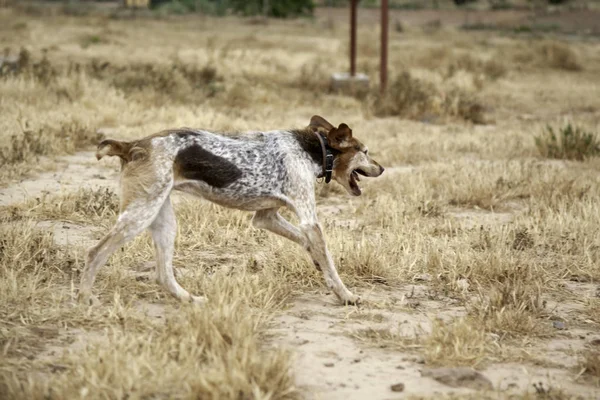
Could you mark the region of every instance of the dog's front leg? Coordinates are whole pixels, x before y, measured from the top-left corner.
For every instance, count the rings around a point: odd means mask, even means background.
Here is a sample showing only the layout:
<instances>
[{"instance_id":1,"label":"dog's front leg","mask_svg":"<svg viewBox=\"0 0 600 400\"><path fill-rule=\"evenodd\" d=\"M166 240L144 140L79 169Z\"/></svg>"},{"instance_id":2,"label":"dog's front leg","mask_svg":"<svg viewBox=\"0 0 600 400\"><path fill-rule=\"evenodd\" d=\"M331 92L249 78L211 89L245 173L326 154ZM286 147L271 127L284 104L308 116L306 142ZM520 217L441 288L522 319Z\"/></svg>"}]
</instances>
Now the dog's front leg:
<instances>
[{"instance_id":1,"label":"dog's front leg","mask_svg":"<svg viewBox=\"0 0 600 400\"><path fill-rule=\"evenodd\" d=\"M358 304L360 298L349 291L341 280L335 267L326 245L324 237L320 224L316 221L302 223L300 227L303 234L305 235L308 245L307 249L313 260L317 268L322 269L327 286L332 289L338 298L345 304Z\"/></svg>"}]
</instances>

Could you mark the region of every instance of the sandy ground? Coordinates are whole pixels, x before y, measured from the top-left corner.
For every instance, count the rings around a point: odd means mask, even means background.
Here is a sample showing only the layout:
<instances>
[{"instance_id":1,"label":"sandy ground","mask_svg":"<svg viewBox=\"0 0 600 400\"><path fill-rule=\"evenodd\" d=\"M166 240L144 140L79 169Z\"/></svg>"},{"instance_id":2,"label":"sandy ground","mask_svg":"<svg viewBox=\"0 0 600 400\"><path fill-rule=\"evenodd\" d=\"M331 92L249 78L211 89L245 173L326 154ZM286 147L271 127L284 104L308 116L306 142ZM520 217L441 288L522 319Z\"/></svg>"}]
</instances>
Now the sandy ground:
<instances>
[{"instance_id":1,"label":"sandy ground","mask_svg":"<svg viewBox=\"0 0 600 400\"><path fill-rule=\"evenodd\" d=\"M437 398L442 395L470 394L474 390L467 387L453 387L428 377L423 358L415 349L388 349L385 344L378 347L362 342L355 337L357 332L390 328L410 338L431 332L431 319L451 319L466 313L457 301L431 292L426 283L432 277L416 274L411 285L360 292L364 304L360 308L339 306L333 294L322 290L305 294L295 299L291 306L274 317L267 345L281 347L294 351L296 382L307 399L393 399L414 396ZM574 382L573 368L577 366L577 352L598 338L596 332L569 326L553 339L524 344L522 357L536 360L525 364L499 362L486 365L481 371L496 390L519 393L532 389L534 383L542 391L563 389L587 398L600 398L600 390ZM57 159L54 171L44 173L0 190L0 204L9 205L50 192L72 191L84 186L92 188L105 187L116 189L118 167L111 161L97 163L92 152L83 152ZM63 351L76 351L91 343L102 343L106 338L105 332L61 329L54 333L60 340L50 342L38 357L42 359L57 359ZM102 231L84 225L57 221L41 221L39 226L53 229L58 245L87 247L101 237ZM516 212L495 213L457 209L449 214L468 226L510 223ZM137 311L160 322L177 311L173 306L139 301ZM151 262L147 262L137 271L127 271L139 279L151 279ZM594 284L571 282L568 289L574 292L596 291ZM318 211L323 215L339 213L344 206L321 204ZM574 303L551 304L563 314L582 305ZM405 174L414 172L412 167L392 169L391 174ZM392 391L391 386L401 384L403 391ZM62 368L57 360L55 368Z\"/></svg>"},{"instance_id":2,"label":"sandy ground","mask_svg":"<svg viewBox=\"0 0 600 400\"><path fill-rule=\"evenodd\" d=\"M93 152L82 152L69 156L59 158L49 172L42 172L33 179L22 180L6 187L0 188L0 206L20 203L30 198L37 198L44 195L53 194L53 195L76 190L80 188L90 188L107 187L114 190L118 183L118 169L110 169L99 167ZM110 165L101 161L101 165Z\"/></svg>"}]
</instances>

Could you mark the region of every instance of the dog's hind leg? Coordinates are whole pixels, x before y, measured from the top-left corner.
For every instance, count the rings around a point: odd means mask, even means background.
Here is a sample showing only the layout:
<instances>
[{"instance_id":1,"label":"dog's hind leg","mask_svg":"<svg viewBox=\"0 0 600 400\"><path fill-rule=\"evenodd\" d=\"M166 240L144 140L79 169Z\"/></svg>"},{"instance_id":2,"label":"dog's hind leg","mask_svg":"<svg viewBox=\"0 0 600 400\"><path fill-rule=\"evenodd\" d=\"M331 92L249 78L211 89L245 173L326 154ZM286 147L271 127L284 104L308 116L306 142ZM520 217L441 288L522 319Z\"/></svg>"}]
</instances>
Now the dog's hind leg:
<instances>
[{"instance_id":1,"label":"dog's hind leg","mask_svg":"<svg viewBox=\"0 0 600 400\"><path fill-rule=\"evenodd\" d=\"M289 222L278 213L277 209L267 209L263 210L257 211L253 219L253 226L259 229L265 229L290 240L298 244L308 251L310 250L309 243L306 235L303 234L299 229ZM314 257L313 262L318 271L322 271L320 264Z\"/></svg>"},{"instance_id":2,"label":"dog's hind leg","mask_svg":"<svg viewBox=\"0 0 600 400\"><path fill-rule=\"evenodd\" d=\"M182 301L200 303L204 301L204 297L199 297L193 296L179 285L174 276L172 264L177 225L174 211L169 196L162 206L156 218L149 227L155 246L157 261L157 280L168 292L176 298Z\"/></svg>"},{"instance_id":3,"label":"dog's hind leg","mask_svg":"<svg viewBox=\"0 0 600 400\"><path fill-rule=\"evenodd\" d=\"M120 247L138 235L151 225L160 211L171 190L172 182L164 182L160 189L153 191L150 200L147 193L128 202L120 214L115 225L106 236L105 236L94 246L88 250L86 258L86 264L82 273L78 297L81 302L88 302L90 298L92 288L97 272L107 261L110 256Z\"/></svg>"},{"instance_id":4,"label":"dog's hind leg","mask_svg":"<svg viewBox=\"0 0 600 400\"><path fill-rule=\"evenodd\" d=\"M300 230L290 223L278 213L278 208L272 208L270 209L260 210L255 213L252 222L254 227L260 229L265 229L288 239L300 245L304 248L307 248L307 242L305 236L300 231Z\"/></svg>"}]
</instances>

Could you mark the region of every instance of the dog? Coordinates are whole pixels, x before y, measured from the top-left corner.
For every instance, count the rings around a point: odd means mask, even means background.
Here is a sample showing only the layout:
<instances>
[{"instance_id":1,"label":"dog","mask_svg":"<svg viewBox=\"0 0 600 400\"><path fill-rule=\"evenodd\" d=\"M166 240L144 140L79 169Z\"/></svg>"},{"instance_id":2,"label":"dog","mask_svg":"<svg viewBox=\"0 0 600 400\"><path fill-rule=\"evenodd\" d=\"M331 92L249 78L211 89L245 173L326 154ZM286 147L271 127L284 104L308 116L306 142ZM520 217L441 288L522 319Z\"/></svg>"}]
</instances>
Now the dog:
<instances>
[{"instance_id":1,"label":"dog","mask_svg":"<svg viewBox=\"0 0 600 400\"><path fill-rule=\"evenodd\" d=\"M113 252L145 230L149 230L155 245L157 282L173 296L181 301L201 303L206 299L191 294L179 285L174 276L172 263L176 230L176 220L170 198L171 191L178 190L195 195L225 207L255 212L252 221L254 228L269 230L300 245L308 252L316 268L322 271L326 284L344 304L358 304L360 299L346 288L339 276L325 242L322 228L317 217L315 194L315 181L322 177L328 183L333 179L354 196L362 195L358 176L377 177L384 173L384 168L369 156L367 147L352 135L352 130L344 123L335 127L319 115L314 115L307 127L300 129L234 134L225 134L187 128L167 130L130 142L107 139L98 144L96 155L98 161L105 156L118 156L121 162L120 185L120 211L115 226L95 245L88 249L80 283L78 297L81 302L88 303L91 298L92 287L99 268L104 265ZM300 219L298 228L286 220L277 211L282 207L288 207Z\"/></svg>"}]
</instances>

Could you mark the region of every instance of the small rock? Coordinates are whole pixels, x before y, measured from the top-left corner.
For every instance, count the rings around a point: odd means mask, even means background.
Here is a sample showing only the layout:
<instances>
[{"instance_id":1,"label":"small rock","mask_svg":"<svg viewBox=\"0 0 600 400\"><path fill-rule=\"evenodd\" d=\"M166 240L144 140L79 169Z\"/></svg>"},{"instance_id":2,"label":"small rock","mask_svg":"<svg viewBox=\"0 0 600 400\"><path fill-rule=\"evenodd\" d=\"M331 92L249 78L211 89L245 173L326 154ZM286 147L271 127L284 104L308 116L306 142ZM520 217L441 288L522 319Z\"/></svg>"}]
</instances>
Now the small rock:
<instances>
[{"instance_id":1,"label":"small rock","mask_svg":"<svg viewBox=\"0 0 600 400\"><path fill-rule=\"evenodd\" d=\"M304 320L308 320L310 319L308 313L304 312L301 312L299 316L299 318Z\"/></svg>"},{"instance_id":2,"label":"small rock","mask_svg":"<svg viewBox=\"0 0 600 400\"><path fill-rule=\"evenodd\" d=\"M324 363L324 366L327 367L334 367L335 364L330 362L328 363Z\"/></svg>"},{"instance_id":3,"label":"small rock","mask_svg":"<svg viewBox=\"0 0 600 400\"><path fill-rule=\"evenodd\" d=\"M560 321L553 321L553 327L556 329L561 330L565 330L566 328L566 326L564 322Z\"/></svg>"},{"instance_id":4,"label":"small rock","mask_svg":"<svg viewBox=\"0 0 600 400\"><path fill-rule=\"evenodd\" d=\"M462 367L458 368L440 368L426 369L421 372L422 376L431 378L441 383L451 387L464 387L476 390L490 390L494 388L490 380L482 374L470 368Z\"/></svg>"},{"instance_id":5,"label":"small rock","mask_svg":"<svg viewBox=\"0 0 600 400\"><path fill-rule=\"evenodd\" d=\"M396 368L396 369L403 370L405 369L405 367L401 365L398 365Z\"/></svg>"},{"instance_id":6,"label":"small rock","mask_svg":"<svg viewBox=\"0 0 600 400\"><path fill-rule=\"evenodd\" d=\"M398 383L391 386L391 390L394 392L403 392L405 387L404 383Z\"/></svg>"},{"instance_id":7,"label":"small rock","mask_svg":"<svg viewBox=\"0 0 600 400\"><path fill-rule=\"evenodd\" d=\"M361 362L361 359L357 358L356 357L353 361L352 359L352 363L357 363Z\"/></svg>"},{"instance_id":8,"label":"small rock","mask_svg":"<svg viewBox=\"0 0 600 400\"><path fill-rule=\"evenodd\" d=\"M330 89L335 92L367 92L369 88L369 78L366 74L358 73L351 77L348 73L335 73L331 75Z\"/></svg>"}]
</instances>

